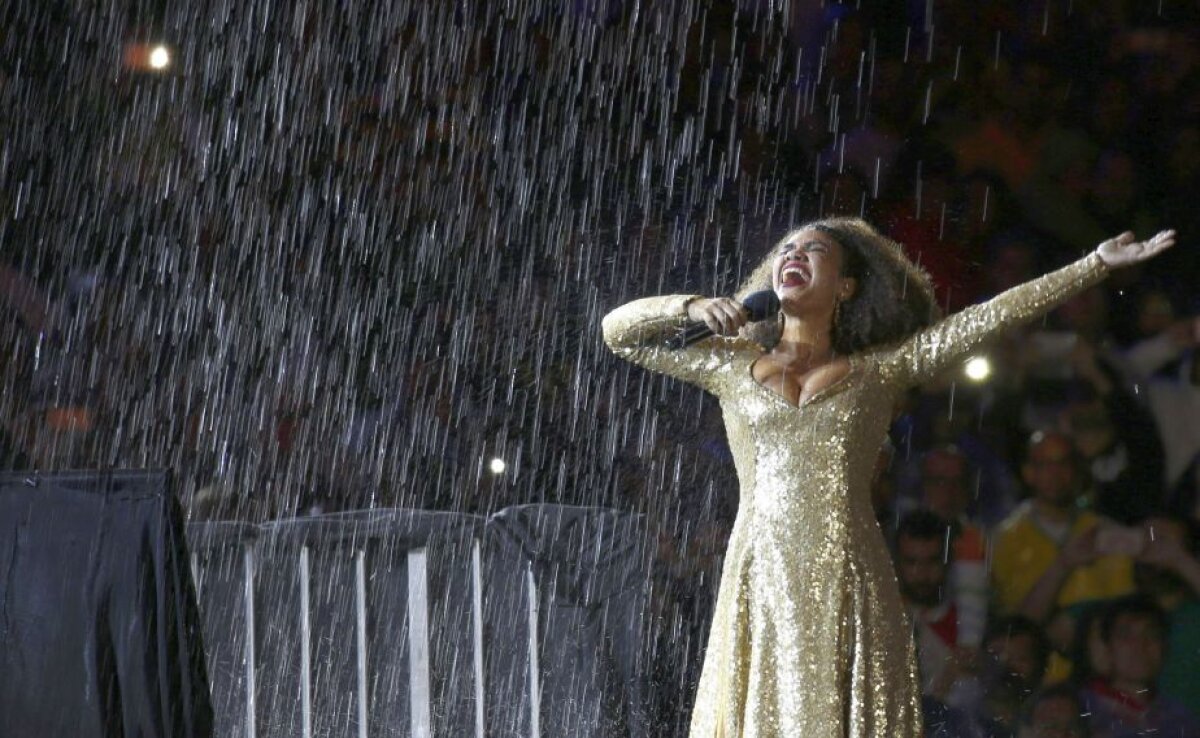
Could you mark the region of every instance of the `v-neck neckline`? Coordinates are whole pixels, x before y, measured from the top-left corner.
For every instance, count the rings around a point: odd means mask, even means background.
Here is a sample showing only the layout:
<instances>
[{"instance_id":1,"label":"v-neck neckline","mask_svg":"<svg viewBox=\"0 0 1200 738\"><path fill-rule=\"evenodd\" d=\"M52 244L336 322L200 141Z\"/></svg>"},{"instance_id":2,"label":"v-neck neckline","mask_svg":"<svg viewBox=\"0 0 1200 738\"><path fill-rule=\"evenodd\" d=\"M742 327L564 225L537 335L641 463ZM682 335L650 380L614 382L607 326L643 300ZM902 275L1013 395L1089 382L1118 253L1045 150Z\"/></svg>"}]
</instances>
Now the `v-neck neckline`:
<instances>
[{"instance_id":1,"label":"v-neck neckline","mask_svg":"<svg viewBox=\"0 0 1200 738\"><path fill-rule=\"evenodd\" d=\"M795 410L801 410L844 389L847 385L850 379L858 374L858 367L853 355L846 356L849 368L845 375L832 383L819 389L802 402L795 404L788 401L783 395L760 382L754 377L754 368L758 361L767 355L765 352L753 358L749 363L747 369L750 381L764 392L772 396L780 403Z\"/></svg>"}]
</instances>

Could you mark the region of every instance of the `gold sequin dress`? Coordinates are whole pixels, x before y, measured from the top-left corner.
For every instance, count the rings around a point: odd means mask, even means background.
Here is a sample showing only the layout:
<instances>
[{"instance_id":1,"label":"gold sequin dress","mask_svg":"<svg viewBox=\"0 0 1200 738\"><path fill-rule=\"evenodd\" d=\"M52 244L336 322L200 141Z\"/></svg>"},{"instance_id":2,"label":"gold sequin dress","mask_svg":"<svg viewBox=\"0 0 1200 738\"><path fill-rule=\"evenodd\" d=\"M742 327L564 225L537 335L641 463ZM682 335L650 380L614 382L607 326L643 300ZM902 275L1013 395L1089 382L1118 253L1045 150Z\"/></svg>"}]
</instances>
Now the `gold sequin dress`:
<instances>
[{"instance_id":1,"label":"gold sequin dress","mask_svg":"<svg viewBox=\"0 0 1200 738\"><path fill-rule=\"evenodd\" d=\"M901 393L958 361L996 332L1039 316L1070 295L1102 279L1106 267L1094 252L1077 262L951 316L899 343L849 357L851 368L847 376L796 406L754 380L750 367L764 352L760 346L742 337L714 337L682 350L669 350L663 343L687 323L686 303L695 296L668 296L637 300L612 311L603 321L604 340L618 355L650 369L697 385L719 398L740 484L741 499L729 543L690 730L690 738L896 738L921 736L920 696L911 626L902 603L889 552L874 517L869 492L874 464Z\"/></svg>"}]
</instances>

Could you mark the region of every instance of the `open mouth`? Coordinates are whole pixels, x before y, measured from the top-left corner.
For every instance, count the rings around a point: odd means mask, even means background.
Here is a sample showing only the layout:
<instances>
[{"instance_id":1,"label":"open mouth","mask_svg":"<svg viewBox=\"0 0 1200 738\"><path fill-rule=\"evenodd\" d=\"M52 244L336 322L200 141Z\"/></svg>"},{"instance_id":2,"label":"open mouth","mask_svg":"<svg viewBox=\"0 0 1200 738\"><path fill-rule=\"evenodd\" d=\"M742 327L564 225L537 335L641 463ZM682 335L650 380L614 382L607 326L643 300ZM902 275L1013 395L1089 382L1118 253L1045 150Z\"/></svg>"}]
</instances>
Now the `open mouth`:
<instances>
[{"instance_id":1,"label":"open mouth","mask_svg":"<svg viewBox=\"0 0 1200 738\"><path fill-rule=\"evenodd\" d=\"M810 276L806 270L797 265L787 265L780 271L780 284L784 287L795 287L805 284L809 281Z\"/></svg>"}]
</instances>

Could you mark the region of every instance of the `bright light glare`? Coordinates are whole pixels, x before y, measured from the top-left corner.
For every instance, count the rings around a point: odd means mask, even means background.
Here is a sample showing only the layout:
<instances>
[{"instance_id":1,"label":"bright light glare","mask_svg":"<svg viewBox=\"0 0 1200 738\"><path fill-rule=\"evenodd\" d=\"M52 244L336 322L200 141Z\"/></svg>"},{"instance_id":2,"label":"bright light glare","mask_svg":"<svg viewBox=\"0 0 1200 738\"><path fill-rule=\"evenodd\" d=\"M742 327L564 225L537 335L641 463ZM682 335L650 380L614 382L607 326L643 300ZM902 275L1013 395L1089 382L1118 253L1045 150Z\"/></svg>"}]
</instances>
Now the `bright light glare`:
<instances>
[{"instance_id":1,"label":"bright light glare","mask_svg":"<svg viewBox=\"0 0 1200 738\"><path fill-rule=\"evenodd\" d=\"M489 470L494 474L502 474L506 469L506 464L502 459L494 458L489 463Z\"/></svg>"},{"instance_id":2,"label":"bright light glare","mask_svg":"<svg viewBox=\"0 0 1200 738\"><path fill-rule=\"evenodd\" d=\"M976 356L967 361L965 367L965 373L967 378L975 382L983 382L990 376L991 372L990 362L986 357Z\"/></svg>"},{"instance_id":3,"label":"bright light glare","mask_svg":"<svg viewBox=\"0 0 1200 738\"><path fill-rule=\"evenodd\" d=\"M165 46L159 45L152 49L149 56L149 64L153 69L160 70L165 69L171 62L170 52Z\"/></svg>"}]
</instances>

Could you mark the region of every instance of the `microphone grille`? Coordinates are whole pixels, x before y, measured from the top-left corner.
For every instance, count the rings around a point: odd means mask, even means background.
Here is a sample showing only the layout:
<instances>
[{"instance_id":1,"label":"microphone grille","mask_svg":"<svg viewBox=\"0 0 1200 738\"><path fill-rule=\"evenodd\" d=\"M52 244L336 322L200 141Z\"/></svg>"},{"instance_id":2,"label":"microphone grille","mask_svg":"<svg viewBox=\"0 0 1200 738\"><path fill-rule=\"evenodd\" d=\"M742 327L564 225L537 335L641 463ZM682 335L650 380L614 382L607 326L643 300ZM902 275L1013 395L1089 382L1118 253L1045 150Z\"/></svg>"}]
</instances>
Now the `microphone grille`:
<instances>
[{"instance_id":1,"label":"microphone grille","mask_svg":"<svg viewBox=\"0 0 1200 738\"><path fill-rule=\"evenodd\" d=\"M749 294L741 303L750 313L750 321L755 322L763 320L776 314L780 308L780 301L773 290L763 290Z\"/></svg>"}]
</instances>

